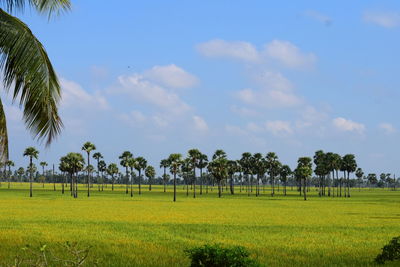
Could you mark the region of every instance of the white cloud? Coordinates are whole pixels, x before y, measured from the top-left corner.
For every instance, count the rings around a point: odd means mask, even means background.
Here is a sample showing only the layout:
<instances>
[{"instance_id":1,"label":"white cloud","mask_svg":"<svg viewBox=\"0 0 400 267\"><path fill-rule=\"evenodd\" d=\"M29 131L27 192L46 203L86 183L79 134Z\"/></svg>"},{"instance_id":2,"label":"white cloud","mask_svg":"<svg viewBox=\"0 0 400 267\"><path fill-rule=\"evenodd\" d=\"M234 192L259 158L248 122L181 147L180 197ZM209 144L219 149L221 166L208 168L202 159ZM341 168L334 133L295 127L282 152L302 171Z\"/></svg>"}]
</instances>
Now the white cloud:
<instances>
[{"instance_id":1,"label":"white cloud","mask_svg":"<svg viewBox=\"0 0 400 267\"><path fill-rule=\"evenodd\" d=\"M276 60L283 65L287 67L293 68L312 67L316 61L316 56L311 53L302 53L298 47L291 43L287 41L273 40L265 46L265 52L267 56Z\"/></svg>"},{"instance_id":2,"label":"white cloud","mask_svg":"<svg viewBox=\"0 0 400 267\"><path fill-rule=\"evenodd\" d=\"M159 115L154 115L153 117L152 115L152 120L155 124L156 126L160 128L164 128L168 126L169 124L168 120L165 118Z\"/></svg>"},{"instance_id":3,"label":"white cloud","mask_svg":"<svg viewBox=\"0 0 400 267\"><path fill-rule=\"evenodd\" d=\"M154 83L146 79L140 74L134 74L130 76L122 76L118 77L118 79L120 86L112 91L114 93L120 93L129 95L133 100L138 101L142 101L174 114L182 114L191 109L176 93L169 91L165 88Z\"/></svg>"},{"instance_id":4,"label":"white cloud","mask_svg":"<svg viewBox=\"0 0 400 267\"><path fill-rule=\"evenodd\" d=\"M286 121L277 120L275 121L267 121L265 125L267 130L268 131L275 135L279 136L283 134L284 135L289 135L293 133L292 126L291 128L290 122Z\"/></svg>"},{"instance_id":5,"label":"white cloud","mask_svg":"<svg viewBox=\"0 0 400 267\"><path fill-rule=\"evenodd\" d=\"M206 122L202 117L196 115L192 117L194 126L194 129L201 132L207 132L209 128Z\"/></svg>"},{"instance_id":6,"label":"white cloud","mask_svg":"<svg viewBox=\"0 0 400 267\"><path fill-rule=\"evenodd\" d=\"M219 39L216 39L203 43L197 45L197 50L203 55L209 57L217 57L238 59L244 61L255 62L259 60L259 54L256 48L252 44L248 42L238 41L227 41Z\"/></svg>"},{"instance_id":7,"label":"white cloud","mask_svg":"<svg viewBox=\"0 0 400 267\"><path fill-rule=\"evenodd\" d=\"M365 12L363 17L366 22L374 24L382 27L389 28L394 28L400 26L400 13L398 12L392 12L372 11L368 11L366 12Z\"/></svg>"},{"instance_id":8,"label":"white cloud","mask_svg":"<svg viewBox=\"0 0 400 267\"><path fill-rule=\"evenodd\" d=\"M254 105L261 107L269 108L273 108L292 107L300 105L303 101L300 97L296 96L292 91L292 85L282 74L274 72L266 72L262 79L263 83L263 88L259 90L254 90L249 88L241 90L236 93L237 98L243 102L247 104Z\"/></svg>"},{"instance_id":9,"label":"white cloud","mask_svg":"<svg viewBox=\"0 0 400 267\"><path fill-rule=\"evenodd\" d=\"M305 14L306 16L318 21L325 24L326 26L330 26L332 23L332 19L330 17L319 12L314 10L309 10L305 12Z\"/></svg>"},{"instance_id":10,"label":"white cloud","mask_svg":"<svg viewBox=\"0 0 400 267\"><path fill-rule=\"evenodd\" d=\"M147 121L147 118L142 112L135 110L127 114L122 114L118 116L119 119L131 126L136 127L143 124L143 123Z\"/></svg>"},{"instance_id":11,"label":"white cloud","mask_svg":"<svg viewBox=\"0 0 400 267\"><path fill-rule=\"evenodd\" d=\"M332 122L333 124L338 130L346 132L355 132L360 134L364 133L365 129L365 128L364 124L358 123L351 120L340 117L333 119Z\"/></svg>"},{"instance_id":12,"label":"white cloud","mask_svg":"<svg viewBox=\"0 0 400 267\"><path fill-rule=\"evenodd\" d=\"M379 123L379 128L385 132L387 134L392 134L398 131L396 129L392 124L388 123L381 123L380 125Z\"/></svg>"},{"instance_id":13,"label":"white cloud","mask_svg":"<svg viewBox=\"0 0 400 267\"><path fill-rule=\"evenodd\" d=\"M245 130L238 126L232 125L225 125L225 131L229 134L239 136L244 136L248 134Z\"/></svg>"},{"instance_id":14,"label":"white cloud","mask_svg":"<svg viewBox=\"0 0 400 267\"><path fill-rule=\"evenodd\" d=\"M77 107L85 109L101 109L105 110L109 108L108 102L105 97L104 97L98 93L90 94L81 87L78 83L68 80L64 78L60 78L60 82L62 90L62 98L60 106L63 108Z\"/></svg>"},{"instance_id":15,"label":"white cloud","mask_svg":"<svg viewBox=\"0 0 400 267\"><path fill-rule=\"evenodd\" d=\"M143 73L143 77L161 85L171 88L189 88L194 86L198 83L198 79L193 75L187 72L183 69L179 67L174 64L163 66L155 66L149 70L148 70Z\"/></svg>"},{"instance_id":16,"label":"white cloud","mask_svg":"<svg viewBox=\"0 0 400 267\"><path fill-rule=\"evenodd\" d=\"M252 117L260 115L256 110L244 107L240 107L233 105L230 110L234 113L244 117Z\"/></svg>"}]
</instances>

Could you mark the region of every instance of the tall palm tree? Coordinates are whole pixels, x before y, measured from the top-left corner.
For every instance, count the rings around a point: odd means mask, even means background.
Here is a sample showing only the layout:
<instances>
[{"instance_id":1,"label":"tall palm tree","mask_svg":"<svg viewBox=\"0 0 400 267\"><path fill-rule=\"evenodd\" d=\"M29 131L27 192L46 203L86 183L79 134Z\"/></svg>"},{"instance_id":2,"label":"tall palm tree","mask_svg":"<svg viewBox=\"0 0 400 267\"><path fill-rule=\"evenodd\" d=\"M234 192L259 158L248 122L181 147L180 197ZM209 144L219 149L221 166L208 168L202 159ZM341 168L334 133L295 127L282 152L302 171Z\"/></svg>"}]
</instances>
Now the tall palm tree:
<instances>
[{"instance_id":1,"label":"tall palm tree","mask_svg":"<svg viewBox=\"0 0 400 267\"><path fill-rule=\"evenodd\" d=\"M17 173L19 177L20 182L22 182L22 176L24 175L25 171L23 167L19 167L17 171Z\"/></svg>"},{"instance_id":2,"label":"tall palm tree","mask_svg":"<svg viewBox=\"0 0 400 267\"><path fill-rule=\"evenodd\" d=\"M129 159L133 157L132 153L128 151L124 151L119 157L120 161L120 165L124 167L126 171L126 194L128 194L128 187L129 177L128 175Z\"/></svg>"},{"instance_id":3,"label":"tall palm tree","mask_svg":"<svg viewBox=\"0 0 400 267\"><path fill-rule=\"evenodd\" d=\"M45 173L44 168L49 165L48 164L48 163L44 161L40 162L39 164L42 168L42 172L43 182L42 186L44 189Z\"/></svg>"},{"instance_id":4,"label":"tall palm tree","mask_svg":"<svg viewBox=\"0 0 400 267\"><path fill-rule=\"evenodd\" d=\"M71 175L70 176L72 183L72 194L74 198L78 198L78 172L82 171L84 167L85 162L83 156L79 153L72 153L74 152L69 153L60 159L60 163L61 165L63 161L65 165L62 167L66 167L67 172Z\"/></svg>"},{"instance_id":5,"label":"tall palm tree","mask_svg":"<svg viewBox=\"0 0 400 267\"><path fill-rule=\"evenodd\" d=\"M304 200L307 200L306 191L307 191L306 188L307 179L311 177L312 173L312 162L311 158L307 157L300 157L298 160L298 165L295 171L297 177L303 181L303 190Z\"/></svg>"},{"instance_id":6,"label":"tall palm tree","mask_svg":"<svg viewBox=\"0 0 400 267\"><path fill-rule=\"evenodd\" d=\"M39 152L36 148L32 147L27 147L29 148L26 148L23 154L23 156L25 156L29 157L29 161L30 175L30 197L32 197L32 187L33 169L33 158L37 159L39 154Z\"/></svg>"},{"instance_id":7,"label":"tall palm tree","mask_svg":"<svg viewBox=\"0 0 400 267\"><path fill-rule=\"evenodd\" d=\"M250 196L250 182L249 175L252 174L252 154L248 152L243 152L242 155L241 159L239 160L241 168L242 168L244 176L247 181L247 188L248 196Z\"/></svg>"},{"instance_id":8,"label":"tall palm tree","mask_svg":"<svg viewBox=\"0 0 400 267\"><path fill-rule=\"evenodd\" d=\"M226 153L222 150L218 150L214 153L213 158L213 159L209 164L209 169L211 173L218 183L218 193L219 199L221 196L221 182L227 178L228 176L228 161L226 155Z\"/></svg>"},{"instance_id":9,"label":"tall palm tree","mask_svg":"<svg viewBox=\"0 0 400 267\"><path fill-rule=\"evenodd\" d=\"M173 153L175 154L170 154L170 156L168 158L169 165L170 167L170 171L174 176L174 194L173 201L176 202L176 176L182 163L182 155L178 153Z\"/></svg>"},{"instance_id":10,"label":"tall palm tree","mask_svg":"<svg viewBox=\"0 0 400 267\"><path fill-rule=\"evenodd\" d=\"M287 193L286 190L288 178L291 174L292 172L289 166L287 165L283 165L280 169L280 175L281 181L282 181L284 186L284 190L283 190L285 197Z\"/></svg>"},{"instance_id":11,"label":"tall palm tree","mask_svg":"<svg viewBox=\"0 0 400 267\"><path fill-rule=\"evenodd\" d=\"M129 158L127 163L130 169L130 194L132 198L133 196L133 174L134 174L133 170L136 168L137 162L135 158L131 157L132 158Z\"/></svg>"},{"instance_id":12,"label":"tall palm tree","mask_svg":"<svg viewBox=\"0 0 400 267\"><path fill-rule=\"evenodd\" d=\"M268 172L270 176L272 189L271 192L271 196L274 196L275 194L275 176L279 173L280 163L278 160L278 156L273 152L269 152L266 156L266 163L268 170Z\"/></svg>"},{"instance_id":13,"label":"tall palm tree","mask_svg":"<svg viewBox=\"0 0 400 267\"><path fill-rule=\"evenodd\" d=\"M254 172L257 176L256 177L257 181L256 188L256 196L259 196L260 194L260 181L265 175L268 169L268 167L266 159L264 159L261 153L256 153L253 155L254 161Z\"/></svg>"},{"instance_id":14,"label":"tall palm tree","mask_svg":"<svg viewBox=\"0 0 400 267\"><path fill-rule=\"evenodd\" d=\"M203 183L204 185L203 176L203 169L207 167L208 163L208 158L206 154L201 154L198 162L197 167L200 171L200 195L202 195L203 191Z\"/></svg>"},{"instance_id":15,"label":"tall palm tree","mask_svg":"<svg viewBox=\"0 0 400 267\"><path fill-rule=\"evenodd\" d=\"M349 176L351 172L352 173L355 172L357 168L357 164L355 158L356 157L352 154L345 154L347 155L343 156L343 160L344 168L347 173L347 193L347 195L345 190L345 197L350 197L350 180ZM344 177L345 178L346 180L346 177Z\"/></svg>"},{"instance_id":16,"label":"tall palm tree","mask_svg":"<svg viewBox=\"0 0 400 267\"><path fill-rule=\"evenodd\" d=\"M98 191L100 191L100 185L99 180L100 174L99 163L100 161L103 157L101 153L99 152L95 152L97 153L94 153L92 157L97 161L97 177Z\"/></svg>"},{"instance_id":17,"label":"tall palm tree","mask_svg":"<svg viewBox=\"0 0 400 267\"><path fill-rule=\"evenodd\" d=\"M5 163L6 166L8 166L8 176L7 174L8 180L8 189L10 189L11 177L11 167L14 167L15 165L13 161L9 160L8 159Z\"/></svg>"},{"instance_id":18,"label":"tall palm tree","mask_svg":"<svg viewBox=\"0 0 400 267\"><path fill-rule=\"evenodd\" d=\"M193 198L196 198L196 167L198 166L199 160L202 154L198 149L190 149L188 152L188 156L190 160L193 171Z\"/></svg>"},{"instance_id":19,"label":"tall palm tree","mask_svg":"<svg viewBox=\"0 0 400 267\"><path fill-rule=\"evenodd\" d=\"M104 191L104 172L108 171L107 170L107 166L105 161L104 160L100 160L98 164L98 168L101 173L101 182L102 186L101 187L101 191Z\"/></svg>"},{"instance_id":20,"label":"tall palm tree","mask_svg":"<svg viewBox=\"0 0 400 267\"><path fill-rule=\"evenodd\" d=\"M115 180L114 176L119 173L119 170L116 164L114 163L112 163L108 165L107 169L107 173L111 176L112 182L112 191L114 191L114 186Z\"/></svg>"},{"instance_id":21,"label":"tall palm tree","mask_svg":"<svg viewBox=\"0 0 400 267\"><path fill-rule=\"evenodd\" d=\"M356 172L355 174L358 179L359 187L359 191L361 191L361 187L362 179L364 175L364 173L362 169L361 168L357 168Z\"/></svg>"},{"instance_id":22,"label":"tall palm tree","mask_svg":"<svg viewBox=\"0 0 400 267\"><path fill-rule=\"evenodd\" d=\"M169 166L169 162L168 159L162 159L160 162L160 168L163 168L163 177L164 191L165 194L166 190L166 181L167 183L166 177L167 179L166 174L166 170Z\"/></svg>"},{"instance_id":23,"label":"tall palm tree","mask_svg":"<svg viewBox=\"0 0 400 267\"><path fill-rule=\"evenodd\" d=\"M342 158L339 154L335 153L333 153L332 156L329 157L330 162L331 161L330 165L332 169L332 175L333 181L335 177L335 173L336 173L336 196L338 196L338 187L337 187L339 183L339 171L341 167L342 163ZM335 192L333 192L333 196L335 193Z\"/></svg>"},{"instance_id":24,"label":"tall palm tree","mask_svg":"<svg viewBox=\"0 0 400 267\"><path fill-rule=\"evenodd\" d=\"M155 174L155 170L153 166L147 166L145 170L145 174L148 179L149 185L149 191L153 190L152 189L152 181L155 177L156 173Z\"/></svg>"},{"instance_id":25,"label":"tall palm tree","mask_svg":"<svg viewBox=\"0 0 400 267\"><path fill-rule=\"evenodd\" d=\"M70 0L50 0L46 1L42 0L31 1L13 0L0 1L0 37L0 68L3 72L2 75L5 91L11 94L14 102L18 102L23 108L23 119L26 126L34 136L40 140L45 139L48 146L62 129L62 122L58 114L58 108L61 95L60 85L56 74L45 50L40 42L33 34L26 24L11 14L23 12L25 5L28 5L40 14L48 14L49 18L53 13L69 10L70 6ZM5 113L2 102L0 100L0 161L3 162L8 159L8 136Z\"/></svg>"},{"instance_id":26,"label":"tall palm tree","mask_svg":"<svg viewBox=\"0 0 400 267\"><path fill-rule=\"evenodd\" d=\"M136 163L135 168L138 172L138 176L139 182L138 186L139 190L139 196L141 193L141 171L146 169L147 165L147 161L142 157L137 157L136 159Z\"/></svg>"},{"instance_id":27,"label":"tall palm tree","mask_svg":"<svg viewBox=\"0 0 400 267\"><path fill-rule=\"evenodd\" d=\"M62 160L62 159L60 160L59 169L62 173L63 178L62 185L62 194L64 194L64 186L66 182L65 179L65 173L67 173L70 167L69 166L68 162L66 160Z\"/></svg>"},{"instance_id":28,"label":"tall palm tree","mask_svg":"<svg viewBox=\"0 0 400 267\"><path fill-rule=\"evenodd\" d=\"M81 149L87 153L87 167L90 165L90 155L91 151L96 150L96 146L93 143L89 142L85 142L87 143L84 143ZM87 168L87 194L88 198L90 195L90 175L89 168Z\"/></svg>"},{"instance_id":29,"label":"tall palm tree","mask_svg":"<svg viewBox=\"0 0 400 267\"><path fill-rule=\"evenodd\" d=\"M238 169L238 165L236 160L228 160L228 175L230 179L230 192L233 196L234 192L234 175L237 171Z\"/></svg>"}]
</instances>

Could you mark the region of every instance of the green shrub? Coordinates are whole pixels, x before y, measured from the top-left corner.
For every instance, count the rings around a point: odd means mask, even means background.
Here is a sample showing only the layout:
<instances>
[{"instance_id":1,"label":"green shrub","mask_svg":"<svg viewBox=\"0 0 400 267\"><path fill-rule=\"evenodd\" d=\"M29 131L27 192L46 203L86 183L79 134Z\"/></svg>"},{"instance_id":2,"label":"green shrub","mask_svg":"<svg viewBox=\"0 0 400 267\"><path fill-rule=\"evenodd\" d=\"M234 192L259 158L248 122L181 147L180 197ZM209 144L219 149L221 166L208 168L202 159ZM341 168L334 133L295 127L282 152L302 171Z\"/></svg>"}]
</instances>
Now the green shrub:
<instances>
[{"instance_id":1,"label":"green shrub","mask_svg":"<svg viewBox=\"0 0 400 267\"><path fill-rule=\"evenodd\" d=\"M375 262L382 264L386 262L384 261L399 261L400 259L400 236L396 237L394 237L389 243L382 248L382 253L378 255L375 259Z\"/></svg>"},{"instance_id":2,"label":"green shrub","mask_svg":"<svg viewBox=\"0 0 400 267\"><path fill-rule=\"evenodd\" d=\"M225 248L218 244L212 245L206 245L185 250L185 252L191 260L191 267L251 267L262 266L253 259L249 258L250 254L244 247L238 246L231 247Z\"/></svg>"}]
</instances>

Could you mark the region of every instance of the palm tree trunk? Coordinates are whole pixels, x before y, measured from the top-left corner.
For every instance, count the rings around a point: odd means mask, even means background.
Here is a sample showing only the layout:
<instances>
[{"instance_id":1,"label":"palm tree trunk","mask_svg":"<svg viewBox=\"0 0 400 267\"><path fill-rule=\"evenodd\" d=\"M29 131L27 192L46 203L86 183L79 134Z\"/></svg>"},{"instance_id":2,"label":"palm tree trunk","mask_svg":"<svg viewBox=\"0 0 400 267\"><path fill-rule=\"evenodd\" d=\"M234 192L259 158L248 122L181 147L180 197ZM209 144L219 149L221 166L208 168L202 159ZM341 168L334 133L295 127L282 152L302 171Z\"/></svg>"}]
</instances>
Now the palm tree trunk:
<instances>
[{"instance_id":1,"label":"palm tree trunk","mask_svg":"<svg viewBox=\"0 0 400 267\"><path fill-rule=\"evenodd\" d=\"M306 178L302 180L304 180L303 190L304 192L303 191L304 199L305 200L307 200L306 193Z\"/></svg>"},{"instance_id":2,"label":"palm tree trunk","mask_svg":"<svg viewBox=\"0 0 400 267\"><path fill-rule=\"evenodd\" d=\"M130 181L130 194L132 198L133 196L133 179L132 170L131 168Z\"/></svg>"},{"instance_id":3,"label":"palm tree trunk","mask_svg":"<svg viewBox=\"0 0 400 267\"><path fill-rule=\"evenodd\" d=\"M114 185L115 181L113 175L112 177L112 191L114 191Z\"/></svg>"},{"instance_id":4,"label":"palm tree trunk","mask_svg":"<svg viewBox=\"0 0 400 267\"><path fill-rule=\"evenodd\" d=\"M139 176L138 178L139 180L139 185L138 183L139 191L139 195L141 195L141 170L140 168L138 172Z\"/></svg>"},{"instance_id":5,"label":"palm tree trunk","mask_svg":"<svg viewBox=\"0 0 400 267\"><path fill-rule=\"evenodd\" d=\"M90 172L89 168L90 164L90 154L88 151L87 155L88 161L88 166L87 164L88 168L87 173L88 173L87 178L87 186L88 184L87 193L87 197L90 197Z\"/></svg>"},{"instance_id":6,"label":"palm tree trunk","mask_svg":"<svg viewBox=\"0 0 400 267\"><path fill-rule=\"evenodd\" d=\"M347 197L350 198L350 181L349 176L350 172L348 172L347 179L347 184L348 190L347 188L348 193L347 191Z\"/></svg>"},{"instance_id":7,"label":"palm tree trunk","mask_svg":"<svg viewBox=\"0 0 400 267\"><path fill-rule=\"evenodd\" d=\"M232 195L234 194L234 190L233 179L233 175L231 175L230 180L230 191Z\"/></svg>"},{"instance_id":8,"label":"palm tree trunk","mask_svg":"<svg viewBox=\"0 0 400 267\"><path fill-rule=\"evenodd\" d=\"M128 173L128 167L126 167L126 193L127 195L129 190L128 189L129 178Z\"/></svg>"},{"instance_id":9,"label":"palm tree trunk","mask_svg":"<svg viewBox=\"0 0 400 267\"><path fill-rule=\"evenodd\" d=\"M164 187L164 194L166 191L166 169L164 166L164 175L163 179Z\"/></svg>"},{"instance_id":10,"label":"palm tree trunk","mask_svg":"<svg viewBox=\"0 0 400 267\"><path fill-rule=\"evenodd\" d=\"M32 197L32 155L30 158L30 197Z\"/></svg>"},{"instance_id":11,"label":"palm tree trunk","mask_svg":"<svg viewBox=\"0 0 400 267\"><path fill-rule=\"evenodd\" d=\"M196 198L196 176L195 167L193 170L194 177L193 180L193 198Z\"/></svg>"},{"instance_id":12,"label":"palm tree trunk","mask_svg":"<svg viewBox=\"0 0 400 267\"><path fill-rule=\"evenodd\" d=\"M201 169L200 167L200 195L202 195L203 181L202 167Z\"/></svg>"},{"instance_id":13,"label":"palm tree trunk","mask_svg":"<svg viewBox=\"0 0 400 267\"><path fill-rule=\"evenodd\" d=\"M173 201L176 202L176 172L174 172L174 196Z\"/></svg>"},{"instance_id":14,"label":"palm tree trunk","mask_svg":"<svg viewBox=\"0 0 400 267\"><path fill-rule=\"evenodd\" d=\"M219 179L218 182L218 195L220 199L221 197L221 179Z\"/></svg>"}]
</instances>

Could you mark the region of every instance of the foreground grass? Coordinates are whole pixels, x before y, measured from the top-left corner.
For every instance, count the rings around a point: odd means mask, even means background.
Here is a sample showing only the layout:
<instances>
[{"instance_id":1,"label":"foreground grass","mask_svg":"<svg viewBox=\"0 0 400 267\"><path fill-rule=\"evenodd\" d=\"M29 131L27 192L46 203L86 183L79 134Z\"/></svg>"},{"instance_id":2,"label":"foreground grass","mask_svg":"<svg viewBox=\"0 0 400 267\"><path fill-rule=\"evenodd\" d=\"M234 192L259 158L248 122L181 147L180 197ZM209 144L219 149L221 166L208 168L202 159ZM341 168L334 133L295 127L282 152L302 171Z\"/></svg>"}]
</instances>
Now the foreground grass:
<instances>
[{"instance_id":1,"label":"foreground grass","mask_svg":"<svg viewBox=\"0 0 400 267\"><path fill-rule=\"evenodd\" d=\"M28 184L13 183L10 190L4 182L0 188L0 263L10 262L24 244L46 244L51 247L66 241L78 241L83 245L93 246L91 258L99 259L101 266L186 266L190 263L182 251L186 248L209 243L222 243L228 245L242 245L249 249L260 262L270 266L373 266L373 259L380 252L380 248L393 237L400 235L400 191L390 191L379 189L352 190L352 198L319 198L314 190L307 201L303 201L296 191L290 191L287 197L280 196L281 192L273 198L266 194L259 197L249 197L244 193L231 196L226 194L219 200L215 189L194 199L179 187L178 202L172 203L172 188L168 188L169 192L163 193L159 185L150 192L144 186L142 195L137 195L137 189L133 198L125 194L123 187L119 187L112 193L108 187L104 192L98 192L95 186L92 190L92 195L88 200L83 184L78 199L72 199L67 190L65 195L61 195L59 184L56 192L52 191L52 184L46 184L43 190L40 185L35 184L34 197L29 199Z\"/></svg>"}]
</instances>

